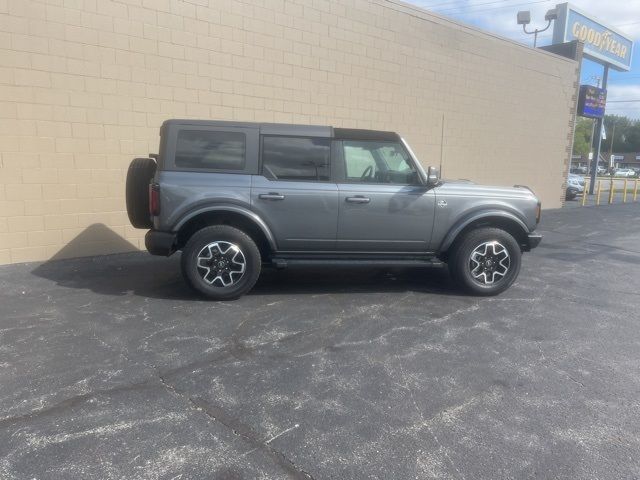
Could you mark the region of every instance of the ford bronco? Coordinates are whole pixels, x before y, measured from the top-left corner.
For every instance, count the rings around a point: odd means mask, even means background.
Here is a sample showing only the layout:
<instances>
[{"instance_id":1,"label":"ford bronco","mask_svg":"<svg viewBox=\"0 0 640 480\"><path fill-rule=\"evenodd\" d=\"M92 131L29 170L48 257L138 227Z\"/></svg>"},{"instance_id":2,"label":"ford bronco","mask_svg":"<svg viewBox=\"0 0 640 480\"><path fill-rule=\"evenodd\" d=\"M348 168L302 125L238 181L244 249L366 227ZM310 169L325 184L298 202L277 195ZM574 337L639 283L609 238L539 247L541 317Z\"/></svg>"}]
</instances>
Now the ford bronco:
<instances>
[{"instance_id":1,"label":"ford bronco","mask_svg":"<svg viewBox=\"0 0 640 480\"><path fill-rule=\"evenodd\" d=\"M542 237L534 231L540 219L541 204L529 187L485 187L470 182L441 180L433 166L425 171L407 143L394 132L298 125L192 120L167 120L160 129L160 154L133 160L127 174L126 197L129 219L134 227L148 229L144 243L151 254L168 256L180 249L183 278L196 290L213 299L232 299L247 293L254 285L264 264L281 268L291 264L324 265L422 266L446 263L456 284L475 295L495 295L507 289L517 278L521 264L521 253L537 246Z\"/></svg>"}]
</instances>

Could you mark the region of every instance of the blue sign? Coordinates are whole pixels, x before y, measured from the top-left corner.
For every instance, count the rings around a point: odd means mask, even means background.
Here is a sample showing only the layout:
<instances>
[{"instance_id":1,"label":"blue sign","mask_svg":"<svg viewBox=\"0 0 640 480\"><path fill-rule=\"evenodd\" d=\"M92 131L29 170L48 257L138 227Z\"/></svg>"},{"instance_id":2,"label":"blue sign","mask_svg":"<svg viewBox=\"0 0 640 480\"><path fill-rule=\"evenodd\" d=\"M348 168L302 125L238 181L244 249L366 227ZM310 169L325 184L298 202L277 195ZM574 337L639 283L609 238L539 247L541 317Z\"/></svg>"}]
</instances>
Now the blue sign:
<instances>
[{"instance_id":1,"label":"blue sign","mask_svg":"<svg viewBox=\"0 0 640 480\"><path fill-rule=\"evenodd\" d=\"M578 115L581 116L591 118L601 118L605 115L606 97L607 91L604 89L589 85L581 85L579 94L578 105Z\"/></svg>"},{"instance_id":2,"label":"blue sign","mask_svg":"<svg viewBox=\"0 0 640 480\"><path fill-rule=\"evenodd\" d=\"M601 64L607 64L618 71L629 71L631 67L631 61L633 50L633 41L617 30L599 21L589 17L584 13L567 3L556 5L558 17L554 24L553 43L562 43L577 40L584 43L584 55L589 58Z\"/></svg>"}]
</instances>

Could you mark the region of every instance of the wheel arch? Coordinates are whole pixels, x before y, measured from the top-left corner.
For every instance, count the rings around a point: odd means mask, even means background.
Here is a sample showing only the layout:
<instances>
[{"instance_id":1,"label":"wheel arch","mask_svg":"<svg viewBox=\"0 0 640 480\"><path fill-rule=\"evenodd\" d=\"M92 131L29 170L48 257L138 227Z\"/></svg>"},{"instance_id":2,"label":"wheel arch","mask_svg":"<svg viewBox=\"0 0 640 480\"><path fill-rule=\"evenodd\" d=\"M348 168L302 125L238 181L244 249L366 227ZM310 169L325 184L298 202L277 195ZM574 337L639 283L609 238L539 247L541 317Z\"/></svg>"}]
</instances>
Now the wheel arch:
<instances>
[{"instance_id":1,"label":"wheel arch","mask_svg":"<svg viewBox=\"0 0 640 480\"><path fill-rule=\"evenodd\" d=\"M490 211L477 212L471 216L464 218L454 225L448 232L439 248L440 256L445 258L458 239L471 230L482 227L490 227L499 228L504 230L511 234L522 248L526 245L529 230L525 222L510 212L499 210L488 210Z\"/></svg>"},{"instance_id":2,"label":"wheel arch","mask_svg":"<svg viewBox=\"0 0 640 480\"><path fill-rule=\"evenodd\" d=\"M245 232L255 241L263 257L267 257L276 250L276 244L274 236L263 220L253 212L241 207L230 205L212 206L199 209L186 215L179 221L174 229L177 234L177 248L181 249L195 232L207 226L219 224L233 226Z\"/></svg>"}]
</instances>

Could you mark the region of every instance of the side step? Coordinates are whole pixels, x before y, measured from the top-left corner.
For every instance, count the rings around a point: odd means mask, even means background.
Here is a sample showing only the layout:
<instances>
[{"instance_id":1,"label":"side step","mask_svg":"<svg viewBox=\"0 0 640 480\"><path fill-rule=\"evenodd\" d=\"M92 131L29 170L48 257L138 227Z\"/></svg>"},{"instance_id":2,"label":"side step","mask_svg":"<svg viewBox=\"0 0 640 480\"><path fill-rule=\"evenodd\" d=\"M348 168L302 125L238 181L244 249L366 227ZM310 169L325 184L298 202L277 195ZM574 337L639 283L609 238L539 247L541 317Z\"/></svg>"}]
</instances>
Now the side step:
<instances>
[{"instance_id":1,"label":"side step","mask_svg":"<svg viewBox=\"0 0 640 480\"><path fill-rule=\"evenodd\" d=\"M381 259L377 258L335 258L299 257L295 257L273 257L271 260L271 265L279 269L285 268L289 266L326 266L330 267L334 266L355 267L442 267L446 264L436 257L400 258L387 258Z\"/></svg>"}]
</instances>

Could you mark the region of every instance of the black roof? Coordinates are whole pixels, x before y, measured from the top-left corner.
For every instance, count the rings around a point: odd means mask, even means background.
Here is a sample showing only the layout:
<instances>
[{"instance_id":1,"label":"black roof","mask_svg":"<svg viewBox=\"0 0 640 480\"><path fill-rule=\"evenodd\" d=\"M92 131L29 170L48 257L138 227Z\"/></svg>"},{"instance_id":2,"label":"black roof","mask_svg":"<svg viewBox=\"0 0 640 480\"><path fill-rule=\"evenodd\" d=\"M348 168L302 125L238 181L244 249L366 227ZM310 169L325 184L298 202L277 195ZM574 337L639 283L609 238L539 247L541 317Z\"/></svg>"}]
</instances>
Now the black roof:
<instances>
[{"instance_id":1,"label":"black roof","mask_svg":"<svg viewBox=\"0 0 640 480\"><path fill-rule=\"evenodd\" d=\"M206 127L209 126L249 128L255 128L259 129L261 134L272 135L328 137L345 140L367 140L390 141L400 141L400 136L394 132L360 129L334 128L329 126L290 124L251 122L208 120L180 119L169 119L164 122L163 126L177 125Z\"/></svg>"},{"instance_id":2,"label":"black roof","mask_svg":"<svg viewBox=\"0 0 640 480\"><path fill-rule=\"evenodd\" d=\"M360 140L399 141L400 137L397 133L388 131L382 131L359 129L355 129L333 128L333 137L337 139Z\"/></svg>"}]
</instances>

